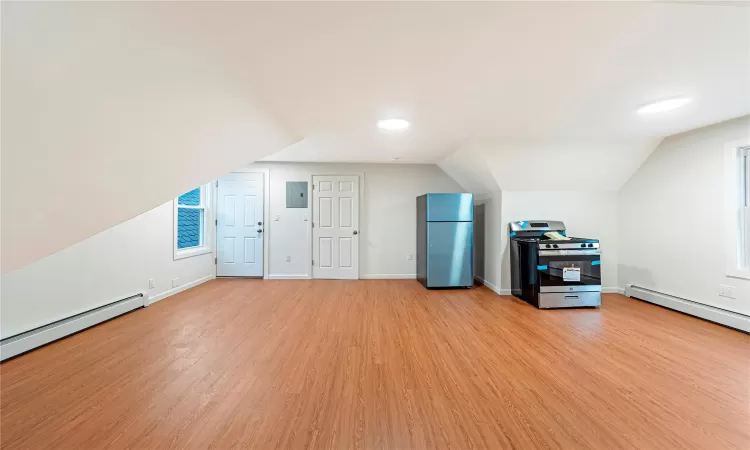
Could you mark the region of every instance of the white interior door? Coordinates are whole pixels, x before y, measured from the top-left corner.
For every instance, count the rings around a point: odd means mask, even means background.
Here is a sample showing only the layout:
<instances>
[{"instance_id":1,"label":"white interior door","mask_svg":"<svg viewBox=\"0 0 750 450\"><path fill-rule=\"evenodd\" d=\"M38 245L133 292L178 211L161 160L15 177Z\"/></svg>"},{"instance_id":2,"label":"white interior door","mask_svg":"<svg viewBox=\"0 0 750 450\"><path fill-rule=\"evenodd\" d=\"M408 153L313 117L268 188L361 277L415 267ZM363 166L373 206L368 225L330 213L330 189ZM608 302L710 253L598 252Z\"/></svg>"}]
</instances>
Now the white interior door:
<instances>
[{"instance_id":1,"label":"white interior door","mask_svg":"<svg viewBox=\"0 0 750 450\"><path fill-rule=\"evenodd\" d=\"M264 231L263 206L264 173L234 173L218 180L217 225L217 276L230 277L263 277L263 235Z\"/></svg>"},{"instance_id":2,"label":"white interior door","mask_svg":"<svg viewBox=\"0 0 750 450\"><path fill-rule=\"evenodd\" d=\"M338 279L359 279L359 176L313 176L313 278Z\"/></svg>"}]
</instances>

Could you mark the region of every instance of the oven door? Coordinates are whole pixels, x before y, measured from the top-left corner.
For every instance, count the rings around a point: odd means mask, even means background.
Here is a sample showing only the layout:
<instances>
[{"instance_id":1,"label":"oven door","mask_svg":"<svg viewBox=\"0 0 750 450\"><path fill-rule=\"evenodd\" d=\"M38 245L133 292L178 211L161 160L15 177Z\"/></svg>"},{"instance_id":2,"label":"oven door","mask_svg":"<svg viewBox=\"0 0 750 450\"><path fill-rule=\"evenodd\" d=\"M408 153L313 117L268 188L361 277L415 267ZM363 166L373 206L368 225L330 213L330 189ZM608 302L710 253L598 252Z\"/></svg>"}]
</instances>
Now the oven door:
<instances>
[{"instance_id":1,"label":"oven door","mask_svg":"<svg viewBox=\"0 0 750 450\"><path fill-rule=\"evenodd\" d=\"M601 291L601 263L599 250L540 250L538 254L538 262L537 269L539 277L540 292L570 292Z\"/></svg>"}]
</instances>

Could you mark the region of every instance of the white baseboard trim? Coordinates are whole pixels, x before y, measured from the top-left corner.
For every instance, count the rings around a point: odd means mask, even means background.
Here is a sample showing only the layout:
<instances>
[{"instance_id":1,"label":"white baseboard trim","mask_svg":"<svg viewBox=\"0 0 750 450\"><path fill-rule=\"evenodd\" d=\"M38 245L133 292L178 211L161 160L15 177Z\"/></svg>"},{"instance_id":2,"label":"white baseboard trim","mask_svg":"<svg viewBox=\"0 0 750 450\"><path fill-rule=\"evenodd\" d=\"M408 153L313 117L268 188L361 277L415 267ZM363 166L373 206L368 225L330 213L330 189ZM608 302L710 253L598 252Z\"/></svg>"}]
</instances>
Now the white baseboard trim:
<instances>
[{"instance_id":1,"label":"white baseboard trim","mask_svg":"<svg viewBox=\"0 0 750 450\"><path fill-rule=\"evenodd\" d=\"M702 304L694 301L662 293L642 287L631 285L626 285L625 292L626 296L652 303L710 321L750 333L750 316L745 315Z\"/></svg>"},{"instance_id":2,"label":"white baseboard trim","mask_svg":"<svg viewBox=\"0 0 750 450\"><path fill-rule=\"evenodd\" d=\"M603 287L602 289L602 293L615 293L623 295L625 295L625 289L617 287Z\"/></svg>"},{"instance_id":3,"label":"white baseboard trim","mask_svg":"<svg viewBox=\"0 0 750 450\"><path fill-rule=\"evenodd\" d=\"M304 274L289 274L291 275L284 274L276 275L272 274L268 276L268 279L275 280L280 280L303 279L310 279L312 278L308 275Z\"/></svg>"},{"instance_id":4,"label":"white baseboard trim","mask_svg":"<svg viewBox=\"0 0 750 450\"><path fill-rule=\"evenodd\" d=\"M416 274L364 274L360 275L360 279L416 279Z\"/></svg>"},{"instance_id":5,"label":"white baseboard trim","mask_svg":"<svg viewBox=\"0 0 750 450\"><path fill-rule=\"evenodd\" d=\"M0 345L0 360L4 360L44 345L108 320L144 306L145 296L143 292L108 305L55 322L15 336L4 339Z\"/></svg>"},{"instance_id":6,"label":"white baseboard trim","mask_svg":"<svg viewBox=\"0 0 750 450\"><path fill-rule=\"evenodd\" d=\"M497 286L489 282L488 282L480 277L475 277L476 282L477 281L499 295L508 295L511 293L510 290L506 289L501 289Z\"/></svg>"},{"instance_id":7,"label":"white baseboard trim","mask_svg":"<svg viewBox=\"0 0 750 450\"><path fill-rule=\"evenodd\" d=\"M416 274L363 274L358 278L363 280L370 279L416 279ZM272 274L268 276L268 279L287 280L312 279L311 276L304 274L282 274L276 275Z\"/></svg>"},{"instance_id":8,"label":"white baseboard trim","mask_svg":"<svg viewBox=\"0 0 750 450\"><path fill-rule=\"evenodd\" d=\"M201 278L197 280L181 285L171 289L164 292L148 298L148 299L144 306L147 306L168 297L201 284L210 280L215 279L215 277L213 274Z\"/></svg>"}]
</instances>

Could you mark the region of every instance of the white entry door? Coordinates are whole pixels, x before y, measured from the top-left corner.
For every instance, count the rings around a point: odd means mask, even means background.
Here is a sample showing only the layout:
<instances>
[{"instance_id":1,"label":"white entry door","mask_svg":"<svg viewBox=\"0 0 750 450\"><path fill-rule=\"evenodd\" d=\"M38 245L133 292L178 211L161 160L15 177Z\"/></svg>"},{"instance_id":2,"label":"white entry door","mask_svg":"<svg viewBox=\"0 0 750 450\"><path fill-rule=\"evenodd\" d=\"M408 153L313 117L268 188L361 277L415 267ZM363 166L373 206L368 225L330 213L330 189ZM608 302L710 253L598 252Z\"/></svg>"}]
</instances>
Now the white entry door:
<instances>
[{"instance_id":1,"label":"white entry door","mask_svg":"<svg viewBox=\"0 0 750 450\"><path fill-rule=\"evenodd\" d=\"M359 176L313 176L313 278L338 279L359 279Z\"/></svg>"},{"instance_id":2,"label":"white entry door","mask_svg":"<svg viewBox=\"0 0 750 450\"><path fill-rule=\"evenodd\" d=\"M218 180L217 225L217 277L263 277L263 235L265 231L263 217L263 205L264 173L234 173Z\"/></svg>"}]
</instances>

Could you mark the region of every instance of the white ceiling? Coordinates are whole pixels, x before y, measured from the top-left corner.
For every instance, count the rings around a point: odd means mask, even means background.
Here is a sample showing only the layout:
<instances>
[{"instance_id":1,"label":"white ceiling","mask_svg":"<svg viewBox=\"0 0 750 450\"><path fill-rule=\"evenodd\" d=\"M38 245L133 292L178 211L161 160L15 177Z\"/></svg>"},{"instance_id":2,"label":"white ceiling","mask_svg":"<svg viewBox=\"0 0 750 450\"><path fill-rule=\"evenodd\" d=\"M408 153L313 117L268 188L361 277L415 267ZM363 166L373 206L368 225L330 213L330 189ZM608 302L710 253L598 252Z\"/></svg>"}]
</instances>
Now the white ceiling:
<instances>
[{"instance_id":1,"label":"white ceiling","mask_svg":"<svg viewBox=\"0 0 750 450\"><path fill-rule=\"evenodd\" d=\"M661 139L615 140L567 140L563 139L527 141L516 141L504 139L470 140L438 163L441 168L455 179L467 190L477 193L488 193L499 190L526 191L616 191L622 186L646 159L658 144Z\"/></svg>"},{"instance_id":2,"label":"white ceiling","mask_svg":"<svg viewBox=\"0 0 750 450\"><path fill-rule=\"evenodd\" d=\"M229 64L216 63L214 50L190 44L190 32L169 30L169 19L180 11L191 13L190 4L176 4L167 9L149 2L3 2L2 7L2 189L2 273L8 272L134 217L224 173L247 164L296 141L296 137L279 125L254 98L245 79L238 79ZM90 274L82 273L82 279L96 284ZM222 56L231 63L236 55Z\"/></svg>"},{"instance_id":3,"label":"white ceiling","mask_svg":"<svg viewBox=\"0 0 750 450\"><path fill-rule=\"evenodd\" d=\"M299 2L4 2L2 9L2 273L12 270L108 228L171 199L183 191L260 158L299 161L375 161L434 162L476 188L529 183L541 163L546 171L583 159L598 171L578 172L575 183L613 189L633 171L663 136L750 113L750 8L637 2ZM678 95L691 95L695 100L683 110L646 119L633 112L643 103ZM376 120L397 116L411 121L410 131L399 135L382 135L375 129Z\"/></svg>"},{"instance_id":4,"label":"white ceiling","mask_svg":"<svg viewBox=\"0 0 750 450\"><path fill-rule=\"evenodd\" d=\"M247 79L280 121L306 139L265 159L289 161L386 161L395 156L407 161L440 161L470 139L496 139L502 142L565 140L566 145L580 140L619 145L625 140L634 144L634 157L641 158L643 146L665 136L750 113L750 9L738 6L628 2L532 2L448 3L404 3L246 4L231 7L245 10L229 18L218 10L211 10L209 23L226 30L220 38L256 68ZM692 96L695 101L681 110L645 118L634 114L639 105L674 96ZM376 120L396 116L411 120L411 130L401 135L383 135L375 129Z\"/></svg>"}]
</instances>

